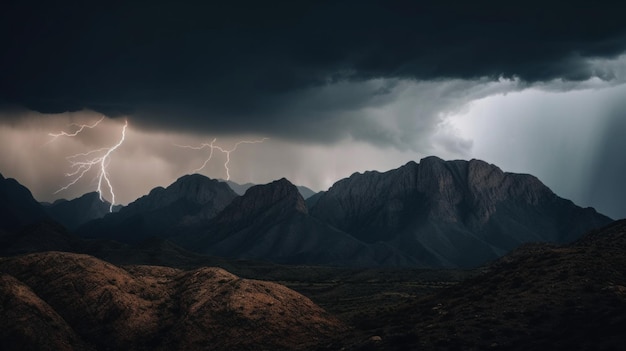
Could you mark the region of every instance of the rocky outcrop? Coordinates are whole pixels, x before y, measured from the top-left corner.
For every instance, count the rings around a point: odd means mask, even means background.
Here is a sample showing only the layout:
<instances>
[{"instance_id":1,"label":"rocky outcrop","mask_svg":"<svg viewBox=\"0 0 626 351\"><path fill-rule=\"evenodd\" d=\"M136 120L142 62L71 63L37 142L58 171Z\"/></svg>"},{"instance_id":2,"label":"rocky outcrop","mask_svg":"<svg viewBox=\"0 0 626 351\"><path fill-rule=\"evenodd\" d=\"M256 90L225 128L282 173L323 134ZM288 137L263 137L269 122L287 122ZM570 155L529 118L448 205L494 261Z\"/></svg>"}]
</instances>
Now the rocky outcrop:
<instances>
[{"instance_id":1,"label":"rocky outcrop","mask_svg":"<svg viewBox=\"0 0 626 351\"><path fill-rule=\"evenodd\" d=\"M125 207L118 212L110 214L101 219L91 221L80 227L77 231L79 235L89 238L107 238L129 243L136 243L149 237L155 236L165 238L176 235L180 229L207 221L212 218L223 209L237 196L225 183L210 179L201 175L195 174L181 177L167 188L159 187Z\"/></svg>"},{"instance_id":2,"label":"rocky outcrop","mask_svg":"<svg viewBox=\"0 0 626 351\"><path fill-rule=\"evenodd\" d=\"M171 268L151 266L118 267L86 255L52 252L0 259L0 296L2 300L3 317L14 316L19 318L3 318L0 322L0 345L12 345L25 340L36 349L41 345L50 345L41 349L86 350L90 349L101 350L120 349L133 350L179 350L202 349L222 350L241 349L266 349L287 350L312 349L330 343L347 328L305 297L279 284L260 281L242 279L219 268L203 268L191 271L183 271Z\"/></svg>"},{"instance_id":3,"label":"rocky outcrop","mask_svg":"<svg viewBox=\"0 0 626 351\"><path fill-rule=\"evenodd\" d=\"M495 166L478 160L464 161L444 161L434 156L420 160L419 164L411 162L395 170L383 173L371 172L356 174L335 184L315 202L310 211L313 216L365 242L384 242L401 250L423 264L432 266L469 267L478 265L500 256L523 243L536 241L567 242L575 239L586 231L609 223L611 219L598 213L591 208L583 209L566 200L559 198L536 178L529 175L505 173Z\"/></svg>"}]
</instances>

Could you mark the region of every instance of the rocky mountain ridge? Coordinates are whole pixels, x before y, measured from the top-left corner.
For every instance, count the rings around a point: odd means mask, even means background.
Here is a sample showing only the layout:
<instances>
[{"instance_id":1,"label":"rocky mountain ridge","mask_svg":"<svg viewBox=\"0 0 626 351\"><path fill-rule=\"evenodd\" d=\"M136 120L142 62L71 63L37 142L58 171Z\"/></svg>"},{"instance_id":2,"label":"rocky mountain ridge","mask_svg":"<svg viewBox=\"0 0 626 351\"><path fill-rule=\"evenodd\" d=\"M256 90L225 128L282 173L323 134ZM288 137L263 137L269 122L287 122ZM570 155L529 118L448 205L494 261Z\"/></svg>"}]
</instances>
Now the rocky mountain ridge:
<instances>
[{"instance_id":1,"label":"rocky mountain ridge","mask_svg":"<svg viewBox=\"0 0 626 351\"><path fill-rule=\"evenodd\" d=\"M505 173L495 166L479 160L461 161L446 161L429 156L418 163L411 162L392 171L358 173L337 182L328 190L305 201L296 187L284 178L268 184L250 187L243 196L237 196L226 184L197 174L182 177L166 188L157 188L119 211L81 225L74 233L84 238L114 240L134 245L154 237L173 241L184 248L201 254L243 259L266 260L283 264L309 264L322 265L424 267L475 267L497 258L526 242L544 242L565 243L576 239L586 231L608 224L612 220L590 208L583 209L556 195L536 178L529 175ZM34 201L29 193L24 195Z\"/></svg>"},{"instance_id":2,"label":"rocky mountain ridge","mask_svg":"<svg viewBox=\"0 0 626 351\"><path fill-rule=\"evenodd\" d=\"M179 227L184 227L204 222L212 218L228 205L237 196L225 183L210 179L201 175L195 174L183 176L166 188L159 187L155 188L148 194L131 203L117 212L87 223L76 230L78 234L87 238L97 238L112 239L130 243L135 243L153 236L165 238L175 235Z\"/></svg>"},{"instance_id":3,"label":"rocky mountain ridge","mask_svg":"<svg viewBox=\"0 0 626 351\"><path fill-rule=\"evenodd\" d=\"M418 163L410 162L400 168L383 173L375 172L358 173L336 183L316 200L310 210L311 215L365 242L385 242L400 249L428 265L439 266L474 266L496 258L525 242L550 242L565 243L573 240L588 230L608 224L612 220L590 208L583 209L564 199L558 197L535 177L529 175L505 173L495 166L478 160L464 161L444 161L435 157L427 157Z\"/></svg>"},{"instance_id":4,"label":"rocky mountain ridge","mask_svg":"<svg viewBox=\"0 0 626 351\"><path fill-rule=\"evenodd\" d=\"M401 265L409 265L413 264L393 249L382 245L372 245L364 243L310 216L304 200L295 186L284 178L265 185L258 185L251 188L242 196L237 198L213 219L202 226L188 228L187 232L171 239L179 245L204 254L235 258L265 260L286 264L317 264L354 266Z\"/></svg>"}]
</instances>

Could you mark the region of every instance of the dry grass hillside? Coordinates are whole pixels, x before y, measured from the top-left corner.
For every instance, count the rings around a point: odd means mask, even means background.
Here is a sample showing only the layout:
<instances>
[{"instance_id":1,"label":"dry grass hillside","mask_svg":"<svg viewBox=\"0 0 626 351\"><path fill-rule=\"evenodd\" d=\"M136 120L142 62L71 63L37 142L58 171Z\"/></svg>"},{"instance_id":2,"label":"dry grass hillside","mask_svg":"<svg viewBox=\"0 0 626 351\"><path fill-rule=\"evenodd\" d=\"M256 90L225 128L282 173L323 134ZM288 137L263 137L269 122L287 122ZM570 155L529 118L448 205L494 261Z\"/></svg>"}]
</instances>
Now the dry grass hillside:
<instances>
[{"instance_id":1,"label":"dry grass hillside","mask_svg":"<svg viewBox=\"0 0 626 351\"><path fill-rule=\"evenodd\" d=\"M87 255L56 252L48 252L0 259L0 315L0 349L109 350L189 350L194 349L235 350L291 350L332 347L335 337L347 329L344 325L305 297L279 284L240 278L220 268L204 268L188 271L156 266L137 266L119 267Z\"/></svg>"},{"instance_id":2,"label":"dry grass hillside","mask_svg":"<svg viewBox=\"0 0 626 351\"><path fill-rule=\"evenodd\" d=\"M486 268L482 274L433 295L419 299L392 312L380 315L378 327L373 328L368 333L382 335L381 341L360 343L354 349L391 350L420 349L425 350L621 350L624 346L626 326L626 221L619 221L601 230L589 234L573 244L563 247L544 245L527 245L502 258Z\"/></svg>"}]
</instances>

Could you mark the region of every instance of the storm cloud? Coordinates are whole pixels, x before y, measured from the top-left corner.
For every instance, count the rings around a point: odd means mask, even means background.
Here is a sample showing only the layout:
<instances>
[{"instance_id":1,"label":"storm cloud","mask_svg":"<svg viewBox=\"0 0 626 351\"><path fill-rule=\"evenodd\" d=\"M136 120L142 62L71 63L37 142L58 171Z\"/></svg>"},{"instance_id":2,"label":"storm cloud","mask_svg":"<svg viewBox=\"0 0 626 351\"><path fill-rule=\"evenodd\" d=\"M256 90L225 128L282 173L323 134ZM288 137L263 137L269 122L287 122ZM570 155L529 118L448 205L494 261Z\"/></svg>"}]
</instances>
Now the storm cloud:
<instances>
[{"instance_id":1,"label":"storm cloud","mask_svg":"<svg viewBox=\"0 0 626 351\"><path fill-rule=\"evenodd\" d=\"M20 105L46 114L87 109L111 116L132 116L136 127L219 133L252 133L322 142L339 140L349 134L357 138L402 147L403 140L365 117L356 125L343 111L361 111L393 99L400 83L438 80L493 81L505 78L530 84L557 79L579 81L597 77L608 80L613 78L611 70L598 70L593 59L615 57L626 49L626 26L620 13L598 4L579 6L569 1L565 7L556 3L451 2L371 1L284 1L268 2L248 1L187 3L154 1L146 2L113 2L96 6L82 2L66 7L54 2L30 3L12 2L0 14L2 52L0 59L0 94L5 105Z\"/></svg>"},{"instance_id":2,"label":"storm cloud","mask_svg":"<svg viewBox=\"0 0 626 351\"><path fill-rule=\"evenodd\" d=\"M116 143L124 119L129 121L127 141L112 156L109 170L122 203L130 202L157 186L165 186L201 165L207 154L173 146L177 144L198 145L217 138L227 148L243 138L270 138L262 144L238 150L231 161L234 181L262 183L283 177L320 191L356 171L387 170L432 154L446 159L478 157L510 171L535 174L558 194L616 217L626 216L621 200L626 193L622 135L625 131L623 95L626 79L626 20L613 2L565 2L369 1L289 1L169 2L157 0L146 2L79 3L4 1L0 13L0 172L26 184L39 199L51 201L58 197L74 197L94 189L94 174L64 193L54 194L67 180L67 156ZM51 131L68 130L71 123L93 123L103 115L108 116L100 127L73 139L62 138L45 146ZM219 158L200 172L214 178L225 178L223 159Z\"/></svg>"}]
</instances>

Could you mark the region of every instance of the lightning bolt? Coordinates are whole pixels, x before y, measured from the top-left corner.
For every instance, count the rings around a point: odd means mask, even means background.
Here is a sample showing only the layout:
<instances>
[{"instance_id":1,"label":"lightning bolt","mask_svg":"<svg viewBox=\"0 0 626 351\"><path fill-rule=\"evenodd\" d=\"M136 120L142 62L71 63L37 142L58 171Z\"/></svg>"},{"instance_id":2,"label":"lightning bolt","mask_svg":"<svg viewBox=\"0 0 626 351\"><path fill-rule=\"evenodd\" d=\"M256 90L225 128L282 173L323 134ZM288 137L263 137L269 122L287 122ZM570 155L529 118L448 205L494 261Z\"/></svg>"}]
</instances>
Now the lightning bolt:
<instances>
[{"instance_id":1,"label":"lightning bolt","mask_svg":"<svg viewBox=\"0 0 626 351\"><path fill-rule=\"evenodd\" d=\"M51 140L46 143L46 145L54 141L59 137L64 136L70 137L74 137L81 133L85 128L92 129L99 125L104 119L106 117L102 116L100 119L93 124L89 125L85 124L82 124L72 123L67 126L72 126L77 127L79 128L72 133L70 133L63 131L62 131L58 133L48 133L48 135L53 137Z\"/></svg>"},{"instance_id":2,"label":"lightning bolt","mask_svg":"<svg viewBox=\"0 0 626 351\"><path fill-rule=\"evenodd\" d=\"M230 171L229 166L231 153L237 150L238 146L242 144L253 144L262 143L269 138L263 138L259 140L246 140L238 141L231 149L227 149L215 144L218 138L214 138L210 143L203 143L198 146L196 146L173 144L178 147L191 149L196 150L201 150L209 147L210 152L208 158L206 158L203 164L199 168L192 170L192 173L196 173L200 171L205 168L212 158L215 150L221 152L226 155L226 159L224 163L224 167L226 172L226 180L230 180Z\"/></svg>"},{"instance_id":3,"label":"lightning bolt","mask_svg":"<svg viewBox=\"0 0 626 351\"><path fill-rule=\"evenodd\" d=\"M69 173L66 173L66 177L73 177L73 179L66 185L57 190L54 194L68 189L81 179L91 170L95 168L99 169L98 172L98 182L97 191L101 201L104 201L103 194L103 186L106 185L111 196L110 211L112 213L115 202L115 193L107 171L107 167L110 162L110 155L123 144L125 140L128 123L126 120L122 130L120 139L115 145L90 151L85 153L78 153L65 158L70 162L70 166L73 171ZM76 136L83 128L75 133L59 133L59 136ZM85 128L92 128L99 124L101 120L92 126L85 126Z\"/></svg>"}]
</instances>

